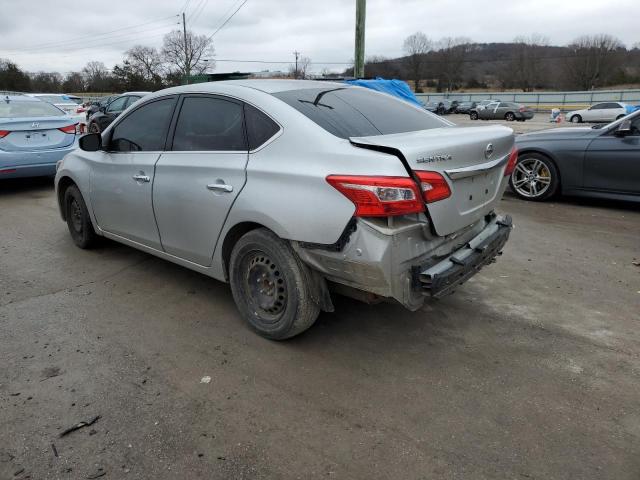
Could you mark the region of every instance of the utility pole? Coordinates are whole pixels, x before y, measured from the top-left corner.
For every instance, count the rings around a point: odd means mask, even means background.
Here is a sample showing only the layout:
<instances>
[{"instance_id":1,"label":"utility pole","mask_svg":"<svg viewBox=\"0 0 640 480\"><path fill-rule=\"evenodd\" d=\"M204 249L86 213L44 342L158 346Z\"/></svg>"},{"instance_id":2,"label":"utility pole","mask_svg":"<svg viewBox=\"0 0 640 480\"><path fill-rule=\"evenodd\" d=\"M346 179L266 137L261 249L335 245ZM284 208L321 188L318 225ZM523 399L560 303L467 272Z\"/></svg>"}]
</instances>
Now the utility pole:
<instances>
[{"instance_id":1,"label":"utility pole","mask_svg":"<svg viewBox=\"0 0 640 480\"><path fill-rule=\"evenodd\" d=\"M366 0L356 0L356 16L355 39L354 72L354 78L360 78L364 77L365 49L365 31L366 9Z\"/></svg>"},{"instance_id":2,"label":"utility pole","mask_svg":"<svg viewBox=\"0 0 640 480\"><path fill-rule=\"evenodd\" d=\"M186 83L189 84L190 70L190 62L188 54L188 47L187 38L186 25L185 12L182 13L183 33L184 42L185 56L185 65L186 79Z\"/></svg>"},{"instance_id":3,"label":"utility pole","mask_svg":"<svg viewBox=\"0 0 640 480\"><path fill-rule=\"evenodd\" d=\"M298 79L298 60L301 52L295 51L293 53L295 57L295 63L294 78L297 79Z\"/></svg>"}]
</instances>

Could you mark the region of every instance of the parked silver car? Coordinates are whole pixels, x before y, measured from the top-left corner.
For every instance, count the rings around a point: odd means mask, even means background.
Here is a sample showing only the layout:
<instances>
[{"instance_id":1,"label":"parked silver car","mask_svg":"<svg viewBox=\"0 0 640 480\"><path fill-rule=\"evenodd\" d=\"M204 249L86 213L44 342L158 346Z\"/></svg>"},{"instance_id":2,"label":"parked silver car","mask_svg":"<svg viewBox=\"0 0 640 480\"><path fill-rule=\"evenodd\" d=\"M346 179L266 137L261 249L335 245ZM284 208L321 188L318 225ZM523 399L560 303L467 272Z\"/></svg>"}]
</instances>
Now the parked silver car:
<instances>
[{"instance_id":1,"label":"parked silver car","mask_svg":"<svg viewBox=\"0 0 640 480\"><path fill-rule=\"evenodd\" d=\"M624 117L627 113L627 104L620 102L605 102L596 104L586 109L571 111L566 114L566 119L573 123L592 122L598 122L609 123Z\"/></svg>"},{"instance_id":2,"label":"parked silver car","mask_svg":"<svg viewBox=\"0 0 640 480\"><path fill-rule=\"evenodd\" d=\"M495 258L509 237L512 219L494 212L517 158L512 130L501 126L461 128L392 96L359 87L323 82L280 80L251 80L197 84L172 88L146 96L123 113L101 134L89 134L80 139L80 150L68 155L59 165L55 184L61 213L77 246L87 249L102 235L229 283L240 313L257 332L271 339L282 339L296 335L313 324L320 311L333 311L330 289L369 301L394 299L411 310L419 309L426 298L445 296Z\"/></svg>"}]
</instances>

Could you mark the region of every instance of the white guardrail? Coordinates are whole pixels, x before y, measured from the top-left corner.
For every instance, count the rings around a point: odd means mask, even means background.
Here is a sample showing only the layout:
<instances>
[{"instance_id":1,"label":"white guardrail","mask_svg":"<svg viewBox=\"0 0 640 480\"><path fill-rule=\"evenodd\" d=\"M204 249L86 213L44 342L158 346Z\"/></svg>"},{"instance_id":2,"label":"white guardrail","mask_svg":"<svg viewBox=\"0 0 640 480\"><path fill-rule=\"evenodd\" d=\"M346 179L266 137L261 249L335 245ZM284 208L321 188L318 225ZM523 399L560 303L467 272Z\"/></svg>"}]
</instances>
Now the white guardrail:
<instances>
[{"instance_id":1,"label":"white guardrail","mask_svg":"<svg viewBox=\"0 0 640 480\"><path fill-rule=\"evenodd\" d=\"M423 102L445 99L463 101L479 101L489 99L493 99L508 102L514 102L524 104L540 110L549 110L553 108L558 108L568 110L603 102L622 102L634 105L640 105L640 89L629 89L627 90L606 90L584 91L549 92L472 92L466 93L462 92L448 93L419 93L415 95Z\"/></svg>"}]
</instances>

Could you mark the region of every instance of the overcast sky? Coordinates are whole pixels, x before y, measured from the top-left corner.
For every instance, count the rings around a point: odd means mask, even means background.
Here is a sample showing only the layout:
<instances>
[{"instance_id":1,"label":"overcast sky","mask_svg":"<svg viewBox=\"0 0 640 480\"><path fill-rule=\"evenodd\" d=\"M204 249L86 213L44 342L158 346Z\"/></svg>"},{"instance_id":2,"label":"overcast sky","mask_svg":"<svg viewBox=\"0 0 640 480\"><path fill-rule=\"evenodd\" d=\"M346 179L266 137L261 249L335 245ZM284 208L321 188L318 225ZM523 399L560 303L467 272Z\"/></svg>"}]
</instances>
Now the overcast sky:
<instances>
[{"instance_id":1,"label":"overcast sky","mask_svg":"<svg viewBox=\"0 0 640 480\"><path fill-rule=\"evenodd\" d=\"M58 71L63 73L81 69L89 60L103 61L108 68L121 61L124 51L137 44L161 47L163 33L180 27L178 14L186 7L188 28L199 34L211 35L244 0L115 0L77 3L48 0L0 0L0 57L10 59L29 71ZM552 44L563 45L585 33L611 33L630 46L639 41L638 24L640 13L636 0L367 0L366 55L401 56L403 39L415 31L422 31L434 40L444 36L464 36L478 42L507 42L519 35L541 34L549 38ZM294 49L313 59L312 71L320 71L324 66L340 71L347 65L323 65L319 62L350 62L353 58L355 0L249 0L213 38L217 60L260 60L272 62L292 62ZM217 61L215 72L287 69L287 64L266 64Z\"/></svg>"}]
</instances>

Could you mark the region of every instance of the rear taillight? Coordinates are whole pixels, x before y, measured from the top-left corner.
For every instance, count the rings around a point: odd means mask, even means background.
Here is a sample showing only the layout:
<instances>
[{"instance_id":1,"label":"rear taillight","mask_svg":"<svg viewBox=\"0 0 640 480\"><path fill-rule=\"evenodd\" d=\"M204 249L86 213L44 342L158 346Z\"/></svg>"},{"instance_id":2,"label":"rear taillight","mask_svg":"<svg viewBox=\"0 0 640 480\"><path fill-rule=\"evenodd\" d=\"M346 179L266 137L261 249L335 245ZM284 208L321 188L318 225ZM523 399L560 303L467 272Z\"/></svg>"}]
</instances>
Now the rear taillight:
<instances>
[{"instance_id":1,"label":"rear taillight","mask_svg":"<svg viewBox=\"0 0 640 480\"><path fill-rule=\"evenodd\" d=\"M516 147L514 147L510 153L507 165L505 169L504 176L510 176L515 168L517 162L518 156L518 151Z\"/></svg>"},{"instance_id":2,"label":"rear taillight","mask_svg":"<svg viewBox=\"0 0 640 480\"><path fill-rule=\"evenodd\" d=\"M354 216L364 217L369 216L392 216L423 212L424 208L416 183L412 179L404 177L362 176L331 175L326 178L327 182L339 191L355 204L356 208Z\"/></svg>"},{"instance_id":3,"label":"rear taillight","mask_svg":"<svg viewBox=\"0 0 640 480\"><path fill-rule=\"evenodd\" d=\"M7 136L10 132L11 131L5 130L0 130L0 138L3 138Z\"/></svg>"},{"instance_id":4,"label":"rear taillight","mask_svg":"<svg viewBox=\"0 0 640 480\"><path fill-rule=\"evenodd\" d=\"M76 130L76 124L74 124L63 127L57 129L68 134L75 134Z\"/></svg>"},{"instance_id":5,"label":"rear taillight","mask_svg":"<svg viewBox=\"0 0 640 480\"><path fill-rule=\"evenodd\" d=\"M420 187L424 201L427 203L431 203L448 198L451 194L450 188L446 180L440 173L424 171L415 171L416 174L420 182Z\"/></svg>"},{"instance_id":6,"label":"rear taillight","mask_svg":"<svg viewBox=\"0 0 640 480\"><path fill-rule=\"evenodd\" d=\"M522 112L526 111L526 107L522 106L519 108L520 113L521 112Z\"/></svg>"}]
</instances>

